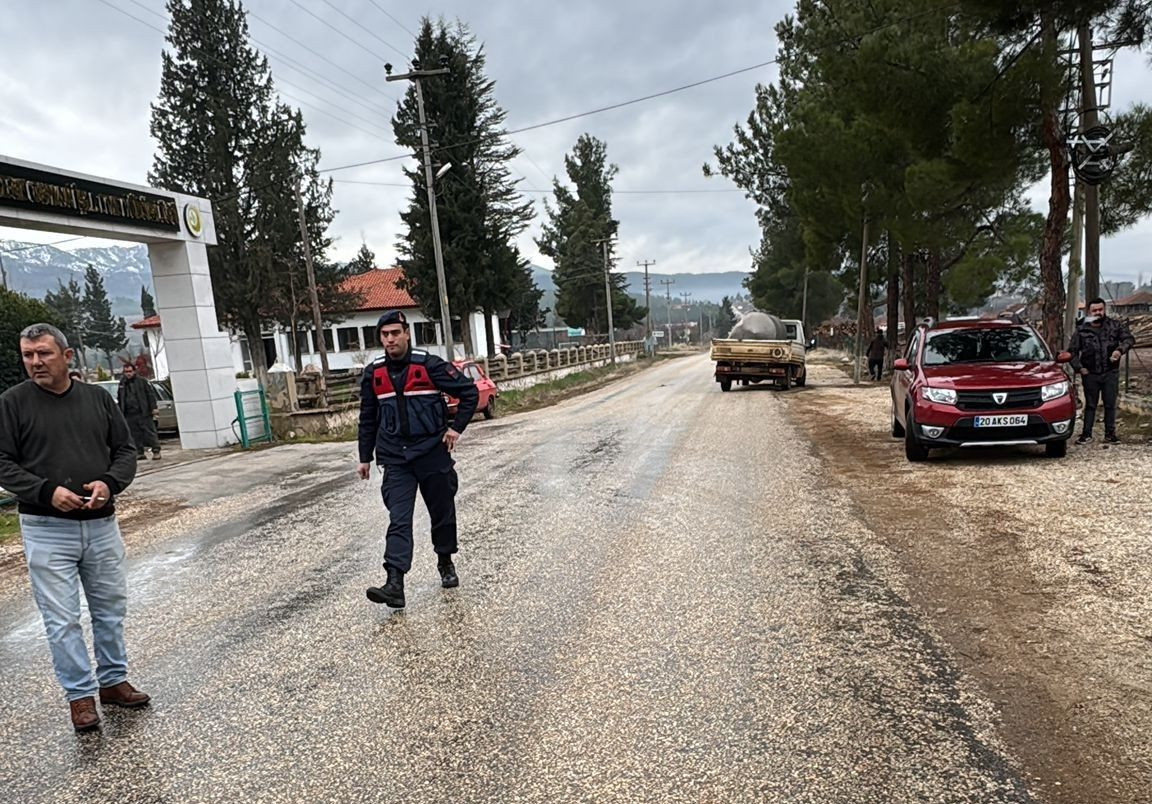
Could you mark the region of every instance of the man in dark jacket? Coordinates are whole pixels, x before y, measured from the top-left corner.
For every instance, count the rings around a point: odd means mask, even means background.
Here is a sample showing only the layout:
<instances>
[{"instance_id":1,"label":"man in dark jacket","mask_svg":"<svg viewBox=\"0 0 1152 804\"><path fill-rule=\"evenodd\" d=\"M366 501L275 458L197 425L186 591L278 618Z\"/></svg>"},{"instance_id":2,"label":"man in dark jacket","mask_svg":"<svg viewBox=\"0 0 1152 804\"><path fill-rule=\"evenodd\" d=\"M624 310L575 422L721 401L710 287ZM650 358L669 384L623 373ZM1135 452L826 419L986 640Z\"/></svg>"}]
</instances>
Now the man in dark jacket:
<instances>
[{"instance_id":1,"label":"man in dark jacket","mask_svg":"<svg viewBox=\"0 0 1152 804\"><path fill-rule=\"evenodd\" d=\"M97 386L72 381L67 372L72 353L63 334L53 326L37 323L21 332L20 349L29 380L0 394L0 485L18 499L20 525L31 586L44 623L55 672L70 705L72 724L77 731L91 731L101 724L95 701L98 692L101 705L135 708L146 705L150 698L127 682L127 661L123 632L127 593L123 544L115 516L114 500L135 478L136 460L127 425L109 394ZM88 602L97 667L94 677L81 623L80 589Z\"/></svg>"},{"instance_id":2,"label":"man in dark jacket","mask_svg":"<svg viewBox=\"0 0 1152 804\"><path fill-rule=\"evenodd\" d=\"M882 329L877 328L875 336L869 345L867 354L869 374L870 378L877 381L881 380L883 376L883 369L885 356L888 346L886 337Z\"/></svg>"},{"instance_id":3,"label":"man in dark jacket","mask_svg":"<svg viewBox=\"0 0 1152 804\"><path fill-rule=\"evenodd\" d=\"M1072 366L1081 375L1085 399L1082 434L1075 443L1084 444L1092 441L1096 413L1100 397L1103 396L1105 415L1105 442L1117 443L1116 426L1116 409L1119 390L1119 367L1121 359L1136 343L1125 323L1106 316L1106 306L1103 299L1097 298L1089 302L1088 312L1071 339L1068 350L1072 355Z\"/></svg>"},{"instance_id":4,"label":"man in dark jacket","mask_svg":"<svg viewBox=\"0 0 1152 804\"><path fill-rule=\"evenodd\" d=\"M452 558L457 551L457 536L455 502L458 481L451 453L475 411L479 395L473 381L444 359L411 347L408 321L403 312L392 310L379 317L377 330L386 355L366 366L362 380L359 431L359 477L368 480L373 459L383 472L382 496L390 517L384 560L387 580L384 586L367 589L368 600L395 608L404 607L404 574L410 570L413 548L412 521L417 489L429 509L432 540L444 589L460 584ZM459 399L455 418L449 423L444 393Z\"/></svg>"},{"instance_id":5,"label":"man in dark jacket","mask_svg":"<svg viewBox=\"0 0 1152 804\"><path fill-rule=\"evenodd\" d=\"M155 390L147 379L137 375L135 368L132 364L126 364L123 368L117 396L120 409L129 427L137 452L137 459L144 459L146 446L151 448L153 461L160 459L160 444L157 432L155 418L158 414L158 398Z\"/></svg>"}]
</instances>

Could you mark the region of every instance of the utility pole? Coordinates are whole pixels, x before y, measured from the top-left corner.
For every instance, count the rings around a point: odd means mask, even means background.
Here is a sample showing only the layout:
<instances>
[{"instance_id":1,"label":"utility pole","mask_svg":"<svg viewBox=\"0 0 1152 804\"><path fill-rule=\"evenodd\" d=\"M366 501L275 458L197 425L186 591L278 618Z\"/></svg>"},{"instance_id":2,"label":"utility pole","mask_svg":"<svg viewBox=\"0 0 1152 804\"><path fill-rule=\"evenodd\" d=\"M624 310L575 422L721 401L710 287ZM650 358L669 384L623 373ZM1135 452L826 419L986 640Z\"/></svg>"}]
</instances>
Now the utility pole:
<instances>
[{"instance_id":1,"label":"utility pole","mask_svg":"<svg viewBox=\"0 0 1152 804\"><path fill-rule=\"evenodd\" d=\"M809 277L809 269L806 264L804 275L802 302L802 312L801 323L806 331L807 323L807 307L808 299ZM807 331L804 332L807 336Z\"/></svg>"},{"instance_id":2,"label":"utility pole","mask_svg":"<svg viewBox=\"0 0 1152 804\"><path fill-rule=\"evenodd\" d=\"M666 289L666 303L667 325L667 342L670 349L672 345L672 327L671 304L671 294L670 287L676 283L674 279L659 280L661 284L665 285Z\"/></svg>"},{"instance_id":3,"label":"utility pole","mask_svg":"<svg viewBox=\"0 0 1152 804\"><path fill-rule=\"evenodd\" d=\"M300 177L296 182L296 194L298 217L302 245L304 253L312 307L315 345L321 361L321 372L318 391L320 407L328 408L328 400L326 383L329 370L326 347L323 335L322 319L316 284L313 261L306 224ZM262 348L261 343L255 346Z\"/></svg>"},{"instance_id":4,"label":"utility pole","mask_svg":"<svg viewBox=\"0 0 1152 804\"><path fill-rule=\"evenodd\" d=\"M682 292L681 295L684 301L685 309L685 323L686 335L690 335L690 328L689 324L690 316L690 312L689 299L693 294L689 292Z\"/></svg>"},{"instance_id":5,"label":"utility pole","mask_svg":"<svg viewBox=\"0 0 1152 804\"><path fill-rule=\"evenodd\" d=\"M608 246L611 241L610 237L595 241L600 244L602 252L606 301L608 330L611 353L611 364L616 365L616 353L613 312L613 302L611 290L609 261L608 254Z\"/></svg>"},{"instance_id":6,"label":"utility pole","mask_svg":"<svg viewBox=\"0 0 1152 804\"><path fill-rule=\"evenodd\" d=\"M1084 229L1083 225L1085 202L1083 183L1077 180L1075 185L1072 222L1071 249L1069 260L1069 270L1064 327L1064 335L1066 342L1075 330L1079 301L1079 287L1082 274L1082 258L1084 238ZM1056 344L1057 351L1063 345Z\"/></svg>"},{"instance_id":7,"label":"utility pole","mask_svg":"<svg viewBox=\"0 0 1152 804\"><path fill-rule=\"evenodd\" d=\"M437 277L442 329L447 357L449 361L455 360L454 342L451 320L437 210L437 205L431 154L422 88L422 79L446 74L450 72L446 65L438 69L420 70L414 61L412 71L398 75L391 75L391 64L385 64L386 78L387 82L409 80L413 82L415 89L423 155L423 163L430 214L436 272ZM462 325L467 325L467 320L462 318Z\"/></svg>"},{"instance_id":8,"label":"utility pole","mask_svg":"<svg viewBox=\"0 0 1152 804\"><path fill-rule=\"evenodd\" d=\"M861 381L861 356L862 336L865 325L865 313L868 296L868 269L867 256L869 240L869 220L866 213L863 223L862 249L860 266L857 328L854 352L854 382L858 385Z\"/></svg>"},{"instance_id":9,"label":"utility pole","mask_svg":"<svg viewBox=\"0 0 1152 804\"><path fill-rule=\"evenodd\" d=\"M637 261L637 265L643 267L644 271L644 281L646 304L647 311L645 324L646 328L645 335L647 339L651 334L651 307L650 296L651 284L649 276L649 267L655 264L655 261L649 260Z\"/></svg>"},{"instance_id":10,"label":"utility pole","mask_svg":"<svg viewBox=\"0 0 1152 804\"><path fill-rule=\"evenodd\" d=\"M1085 205L1084 214L1084 261L1085 299L1092 299L1100 295L1100 212L1098 187L1084 183L1083 192ZM1079 35L1081 94L1081 132L1087 132L1099 125L1099 100L1096 86L1093 35L1090 24L1086 23L1079 26Z\"/></svg>"}]
</instances>

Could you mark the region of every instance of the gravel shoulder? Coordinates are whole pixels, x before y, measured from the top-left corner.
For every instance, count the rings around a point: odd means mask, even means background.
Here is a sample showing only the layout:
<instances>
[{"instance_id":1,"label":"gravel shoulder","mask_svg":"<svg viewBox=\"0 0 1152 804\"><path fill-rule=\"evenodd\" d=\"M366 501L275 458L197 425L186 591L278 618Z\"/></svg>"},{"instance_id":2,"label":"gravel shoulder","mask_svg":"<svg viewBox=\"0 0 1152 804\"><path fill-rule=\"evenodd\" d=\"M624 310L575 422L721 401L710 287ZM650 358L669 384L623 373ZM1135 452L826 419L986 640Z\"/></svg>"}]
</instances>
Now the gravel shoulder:
<instances>
[{"instance_id":1,"label":"gravel shoulder","mask_svg":"<svg viewBox=\"0 0 1152 804\"><path fill-rule=\"evenodd\" d=\"M1004 736L1044 799L1059 802L1125 802L1146 800L1152 781L1152 563L1148 558L1152 448L1143 434L1128 434L1118 447L1071 448L1066 460L1048 460L1041 449L942 453L923 465L907 464L900 442L890 437L890 400L887 384L854 386L837 366L812 366L809 386L781 397L787 418L811 439L822 462L828 489L847 489L872 533L894 554L909 582L911 602L927 613L966 671L974 677L1001 711Z\"/></svg>"}]
</instances>

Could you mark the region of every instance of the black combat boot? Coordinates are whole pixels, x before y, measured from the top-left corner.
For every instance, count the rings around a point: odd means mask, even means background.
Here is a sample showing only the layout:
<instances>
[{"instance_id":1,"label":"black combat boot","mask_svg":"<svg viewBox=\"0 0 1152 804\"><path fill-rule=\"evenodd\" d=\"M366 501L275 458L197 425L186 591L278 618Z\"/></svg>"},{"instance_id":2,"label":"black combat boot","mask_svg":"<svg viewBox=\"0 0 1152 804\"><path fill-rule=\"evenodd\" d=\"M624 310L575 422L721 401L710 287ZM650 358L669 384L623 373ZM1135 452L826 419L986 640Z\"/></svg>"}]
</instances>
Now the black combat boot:
<instances>
[{"instance_id":1,"label":"black combat boot","mask_svg":"<svg viewBox=\"0 0 1152 804\"><path fill-rule=\"evenodd\" d=\"M386 584L382 587L371 587L366 590L366 595L369 600L376 603L382 603L392 608L401 608L405 607L404 588L404 573L394 568L386 566L387 576Z\"/></svg>"},{"instance_id":2,"label":"black combat boot","mask_svg":"<svg viewBox=\"0 0 1152 804\"><path fill-rule=\"evenodd\" d=\"M438 568L441 578L441 582L442 588L454 588L459 586L459 579L450 554L440 554L438 561Z\"/></svg>"}]
</instances>

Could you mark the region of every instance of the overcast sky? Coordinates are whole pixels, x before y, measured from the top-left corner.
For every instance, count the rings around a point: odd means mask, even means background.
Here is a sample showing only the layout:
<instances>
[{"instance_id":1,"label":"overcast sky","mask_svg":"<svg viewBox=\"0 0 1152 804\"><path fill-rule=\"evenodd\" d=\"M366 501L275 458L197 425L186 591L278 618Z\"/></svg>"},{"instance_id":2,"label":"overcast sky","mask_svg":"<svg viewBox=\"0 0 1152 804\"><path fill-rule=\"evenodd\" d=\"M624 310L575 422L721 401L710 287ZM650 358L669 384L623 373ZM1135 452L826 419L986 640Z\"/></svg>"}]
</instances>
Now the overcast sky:
<instances>
[{"instance_id":1,"label":"overcast sky","mask_svg":"<svg viewBox=\"0 0 1152 804\"><path fill-rule=\"evenodd\" d=\"M303 109L312 143L322 149L322 169L397 155L388 120L401 87L383 82L384 61L402 65L422 13L463 19L484 44L499 103L507 110L509 128L518 128L664 90L771 59L776 49L772 26L792 8L791 0L674 0L659 4L637 0L591 0L569 4L505 0L485 4L455 0L427 5L391 0L248 0L251 34L269 59L284 100ZM166 19L163 0L0 0L0 110L0 154L143 184L155 149L148 132L149 108L159 89L159 59ZM525 154L513 163L525 191L545 190L578 136L586 131L606 141L610 159L620 167L616 190L731 190L725 179L703 179L701 166L752 108L755 84L776 77L769 67L661 98L515 136ZM621 267L652 258L658 272L709 272L749 269L748 250L759 241L753 205L736 191L617 195L613 198L620 229ZM403 183L398 163L335 171L334 259L349 259L363 240L385 263L392 258L407 189L363 183ZM1102 244L1104 277L1129 281L1152 273L1152 223ZM1115 94L1117 109L1137 99L1152 103L1152 85L1146 61L1134 54L1121 57ZM0 237L52 243L61 235L0 228ZM522 252L539 265L551 266L531 242L538 222L521 241ZM1037 191L1036 202L1046 209L1046 191ZM542 214L541 193L529 192Z\"/></svg>"}]
</instances>

